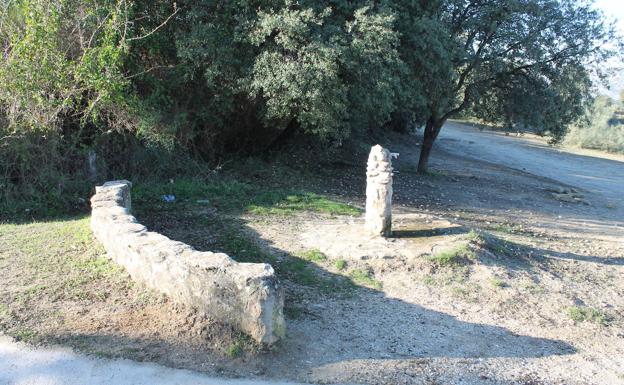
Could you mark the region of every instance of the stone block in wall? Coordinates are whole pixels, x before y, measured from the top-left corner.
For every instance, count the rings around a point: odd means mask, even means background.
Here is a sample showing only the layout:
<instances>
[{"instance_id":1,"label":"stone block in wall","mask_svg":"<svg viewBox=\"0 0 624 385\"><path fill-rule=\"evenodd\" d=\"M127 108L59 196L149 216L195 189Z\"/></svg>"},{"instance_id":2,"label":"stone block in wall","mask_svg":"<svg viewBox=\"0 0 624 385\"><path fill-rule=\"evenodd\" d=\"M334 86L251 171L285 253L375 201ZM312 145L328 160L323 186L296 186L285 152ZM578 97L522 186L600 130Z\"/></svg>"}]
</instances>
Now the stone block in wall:
<instances>
[{"instance_id":1,"label":"stone block in wall","mask_svg":"<svg viewBox=\"0 0 624 385\"><path fill-rule=\"evenodd\" d=\"M131 182L122 180L108 182L96 188L96 193L91 200L92 209L91 228L96 238L102 243L108 254L115 262L125 267L133 280L167 295L175 301L192 306L213 318L232 325L247 333L260 343L269 345L276 342L285 335L285 323L283 313L284 294L271 265L258 263L238 263L225 254L197 251L190 246L154 232L150 232L131 215Z\"/></svg>"}]
</instances>

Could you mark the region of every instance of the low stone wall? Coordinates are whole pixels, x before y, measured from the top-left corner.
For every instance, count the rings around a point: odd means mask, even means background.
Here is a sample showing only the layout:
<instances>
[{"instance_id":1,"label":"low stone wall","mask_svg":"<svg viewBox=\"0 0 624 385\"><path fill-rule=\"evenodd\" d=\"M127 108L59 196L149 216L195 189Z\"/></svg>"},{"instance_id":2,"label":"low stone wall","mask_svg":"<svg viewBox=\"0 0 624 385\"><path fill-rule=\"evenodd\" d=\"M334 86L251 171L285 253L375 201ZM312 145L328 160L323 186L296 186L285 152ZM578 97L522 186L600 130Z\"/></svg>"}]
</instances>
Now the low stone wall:
<instances>
[{"instance_id":1,"label":"low stone wall","mask_svg":"<svg viewBox=\"0 0 624 385\"><path fill-rule=\"evenodd\" d=\"M92 210L91 227L95 236L102 244L111 258L126 269L134 280L167 295L175 301L193 306L215 319L232 325L249 334L257 341L264 344L272 344L284 336L285 328L283 313L284 295L272 268L269 264L251 263L238 263L224 253L200 252L183 243L172 240L160 234L149 231L130 214L131 207L130 182L123 180L108 182L96 188L96 193L91 199Z\"/></svg>"}]
</instances>

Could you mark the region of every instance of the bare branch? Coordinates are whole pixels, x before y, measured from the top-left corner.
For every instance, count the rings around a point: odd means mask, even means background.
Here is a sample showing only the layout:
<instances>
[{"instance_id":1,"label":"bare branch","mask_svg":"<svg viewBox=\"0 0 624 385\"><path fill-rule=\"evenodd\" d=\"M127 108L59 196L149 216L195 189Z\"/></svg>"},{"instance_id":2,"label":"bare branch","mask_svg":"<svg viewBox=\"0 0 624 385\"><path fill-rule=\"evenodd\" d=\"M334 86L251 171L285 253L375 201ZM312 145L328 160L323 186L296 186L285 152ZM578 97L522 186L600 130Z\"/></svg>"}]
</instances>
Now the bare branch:
<instances>
[{"instance_id":1,"label":"bare branch","mask_svg":"<svg viewBox=\"0 0 624 385\"><path fill-rule=\"evenodd\" d=\"M148 33L144 35L127 39L127 41L131 41L144 39L148 37L159 30L161 28L167 24L171 18L172 18L179 12L180 8L177 7L176 3L174 3L174 12L158 26Z\"/></svg>"}]
</instances>

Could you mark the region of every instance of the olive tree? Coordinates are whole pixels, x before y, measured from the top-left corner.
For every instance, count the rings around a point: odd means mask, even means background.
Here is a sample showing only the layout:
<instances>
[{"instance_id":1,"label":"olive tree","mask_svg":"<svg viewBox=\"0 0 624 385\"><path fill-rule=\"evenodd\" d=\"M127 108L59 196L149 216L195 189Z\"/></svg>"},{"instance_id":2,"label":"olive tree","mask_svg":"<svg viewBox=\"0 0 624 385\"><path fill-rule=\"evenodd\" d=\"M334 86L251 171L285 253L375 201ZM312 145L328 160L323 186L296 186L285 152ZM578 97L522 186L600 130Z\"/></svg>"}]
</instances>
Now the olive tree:
<instances>
[{"instance_id":1,"label":"olive tree","mask_svg":"<svg viewBox=\"0 0 624 385\"><path fill-rule=\"evenodd\" d=\"M418 172L426 172L429 157L433 144L447 120L469 109L480 111L493 120L540 126L559 136L572 121L583 112L582 104L590 95L590 78L597 65L615 54L613 41L616 37L613 26L605 23L602 14L594 9L591 2L580 0L440 0L425 4L425 16L416 31L423 42L418 55L412 55L409 64L422 87L426 102L426 109L424 135L418 168Z\"/></svg>"}]
</instances>

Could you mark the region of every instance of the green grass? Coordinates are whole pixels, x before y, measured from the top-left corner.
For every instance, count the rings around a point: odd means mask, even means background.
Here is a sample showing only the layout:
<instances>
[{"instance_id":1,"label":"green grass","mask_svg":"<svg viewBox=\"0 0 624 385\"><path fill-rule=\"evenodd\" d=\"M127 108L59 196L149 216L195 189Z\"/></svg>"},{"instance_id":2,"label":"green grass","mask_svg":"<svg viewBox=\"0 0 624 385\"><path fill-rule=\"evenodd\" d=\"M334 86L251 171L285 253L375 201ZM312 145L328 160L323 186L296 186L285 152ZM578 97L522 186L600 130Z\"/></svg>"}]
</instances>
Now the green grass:
<instances>
[{"instance_id":1,"label":"green grass","mask_svg":"<svg viewBox=\"0 0 624 385\"><path fill-rule=\"evenodd\" d=\"M435 265L443 267L450 267L459 266L465 263L466 260L475 258L474 252L469 248L468 244L461 244L447 250L443 250L432 255L428 257L428 260L434 263Z\"/></svg>"},{"instance_id":2,"label":"green grass","mask_svg":"<svg viewBox=\"0 0 624 385\"><path fill-rule=\"evenodd\" d=\"M0 303L0 319L5 317L9 317L10 315L10 311L7 305Z\"/></svg>"},{"instance_id":3,"label":"green grass","mask_svg":"<svg viewBox=\"0 0 624 385\"><path fill-rule=\"evenodd\" d=\"M350 272L349 276L355 284L375 289L380 290L382 287L382 283L379 281L374 279L371 272L359 269L357 269Z\"/></svg>"},{"instance_id":4,"label":"green grass","mask_svg":"<svg viewBox=\"0 0 624 385\"><path fill-rule=\"evenodd\" d=\"M471 242L476 243L480 243L484 242L484 237L478 232L473 229L471 229L466 235L466 239Z\"/></svg>"},{"instance_id":5,"label":"green grass","mask_svg":"<svg viewBox=\"0 0 624 385\"><path fill-rule=\"evenodd\" d=\"M207 180L183 179L168 183L158 183L138 184L133 187L133 199L139 209L184 210L207 205L228 213L237 213L244 212L260 216L277 215L290 215L303 211L323 213L334 215L349 215L356 216L361 214L362 210L351 205L334 200L327 196L305 191L295 191L283 188L262 186L226 177ZM176 201L169 203L165 203L161 200L163 195L175 195Z\"/></svg>"},{"instance_id":6,"label":"green grass","mask_svg":"<svg viewBox=\"0 0 624 385\"><path fill-rule=\"evenodd\" d=\"M243 333L239 333L236 337L234 341L227 347L225 352L227 357L231 359L241 358L246 352L250 353L254 353L259 351L260 347L251 337Z\"/></svg>"},{"instance_id":7,"label":"green grass","mask_svg":"<svg viewBox=\"0 0 624 385\"><path fill-rule=\"evenodd\" d=\"M240 341L236 341L236 342L232 344L228 347L226 351L226 355L231 359L235 359L240 357L244 354L244 350L243 346L238 342Z\"/></svg>"},{"instance_id":8,"label":"green grass","mask_svg":"<svg viewBox=\"0 0 624 385\"><path fill-rule=\"evenodd\" d=\"M339 259L334 262L334 264L335 268L340 271L344 270L346 267L346 261L343 259Z\"/></svg>"},{"instance_id":9,"label":"green grass","mask_svg":"<svg viewBox=\"0 0 624 385\"><path fill-rule=\"evenodd\" d=\"M34 330L28 328L24 328L19 330L12 336L18 341L29 343L32 343L36 341L38 337L38 333Z\"/></svg>"},{"instance_id":10,"label":"green grass","mask_svg":"<svg viewBox=\"0 0 624 385\"><path fill-rule=\"evenodd\" d=\"M567 308L566 311L570 319L576 322L592 322L598 324L602 326L609 326L609 318L606 313L600 310L593 308L587 307L573 306Z\"/></svg>"},{"instance_id":11,"label":"green grass","mask_svg":"<svg viewBox=\"0 0 624 385\"><path fill-rule=\"evenodd\" d=\"M13 254L13 262L21 266L19 273L22 285L16 288L17 299L25 303L38 296L46 296L54 300L85 298L96 298L101 294L84 290L92 281L103 280L119 281L125 279L126 275L121 268L105 257L103 249L92 241L88 217L65 220L18 225L14 224L0 225L0 236L8 247L7 252Z\"/></svg>"},{"instance_id":12,"label":"green grass","mask_svg":"<svg viewBox=\"0 0 624 385\"><path fill-rule=\"evenodd\" d=\"M498 278L495 277L490 279L490 283L493 287L498 288L504 288L508 286L508 284L504 281Z\"/></svg>"},{"instance_id":13,"label":"green grass","mask_svg":"<svg viewBox=\"0 0 624 385\"><path fill-rule=\"evenodd\" d=\"M311 249L313 250L308 250L300 254L300 257L308 261L313 262L322 262L327 260L327 256L317 249Z\"/></svg>"},{"instance_id":14,"label":"green grass","mask_svg":"<svg viewBox=\"0 0 624 385\"><path fill-rule=\"evenodd\" d=\"M88 217L77 217L68 219L18 224L0 224L0 283L0 331L24 341L31 341L48 338L49 332L66 318L76 317L73 309L107 306L106 302L111 296L116 300L134 301L136 295L143 295L144 291L136 288L124 270L106 257L104 251L92 238ZM132 303L139 306L138 301ZM145 293L146 298L151 296Z\"/></svg>"},{"instance_id":15,"label":"green grass","mask_svg":"<svg viewBox=\"0 0 624 385\"><path fill-rule=\"evenodd\" d=\"M251 204L246 207L246 211L252 214L259 215L288 215L302 211L307 211L323 213L334 215L347 215L356 216L361 214L362 210L350 205L332 200L326 197L312 193L306 192L304 193L291 194L279 199L271 199L269 204Z\"/></svg>"}]
</instances>

